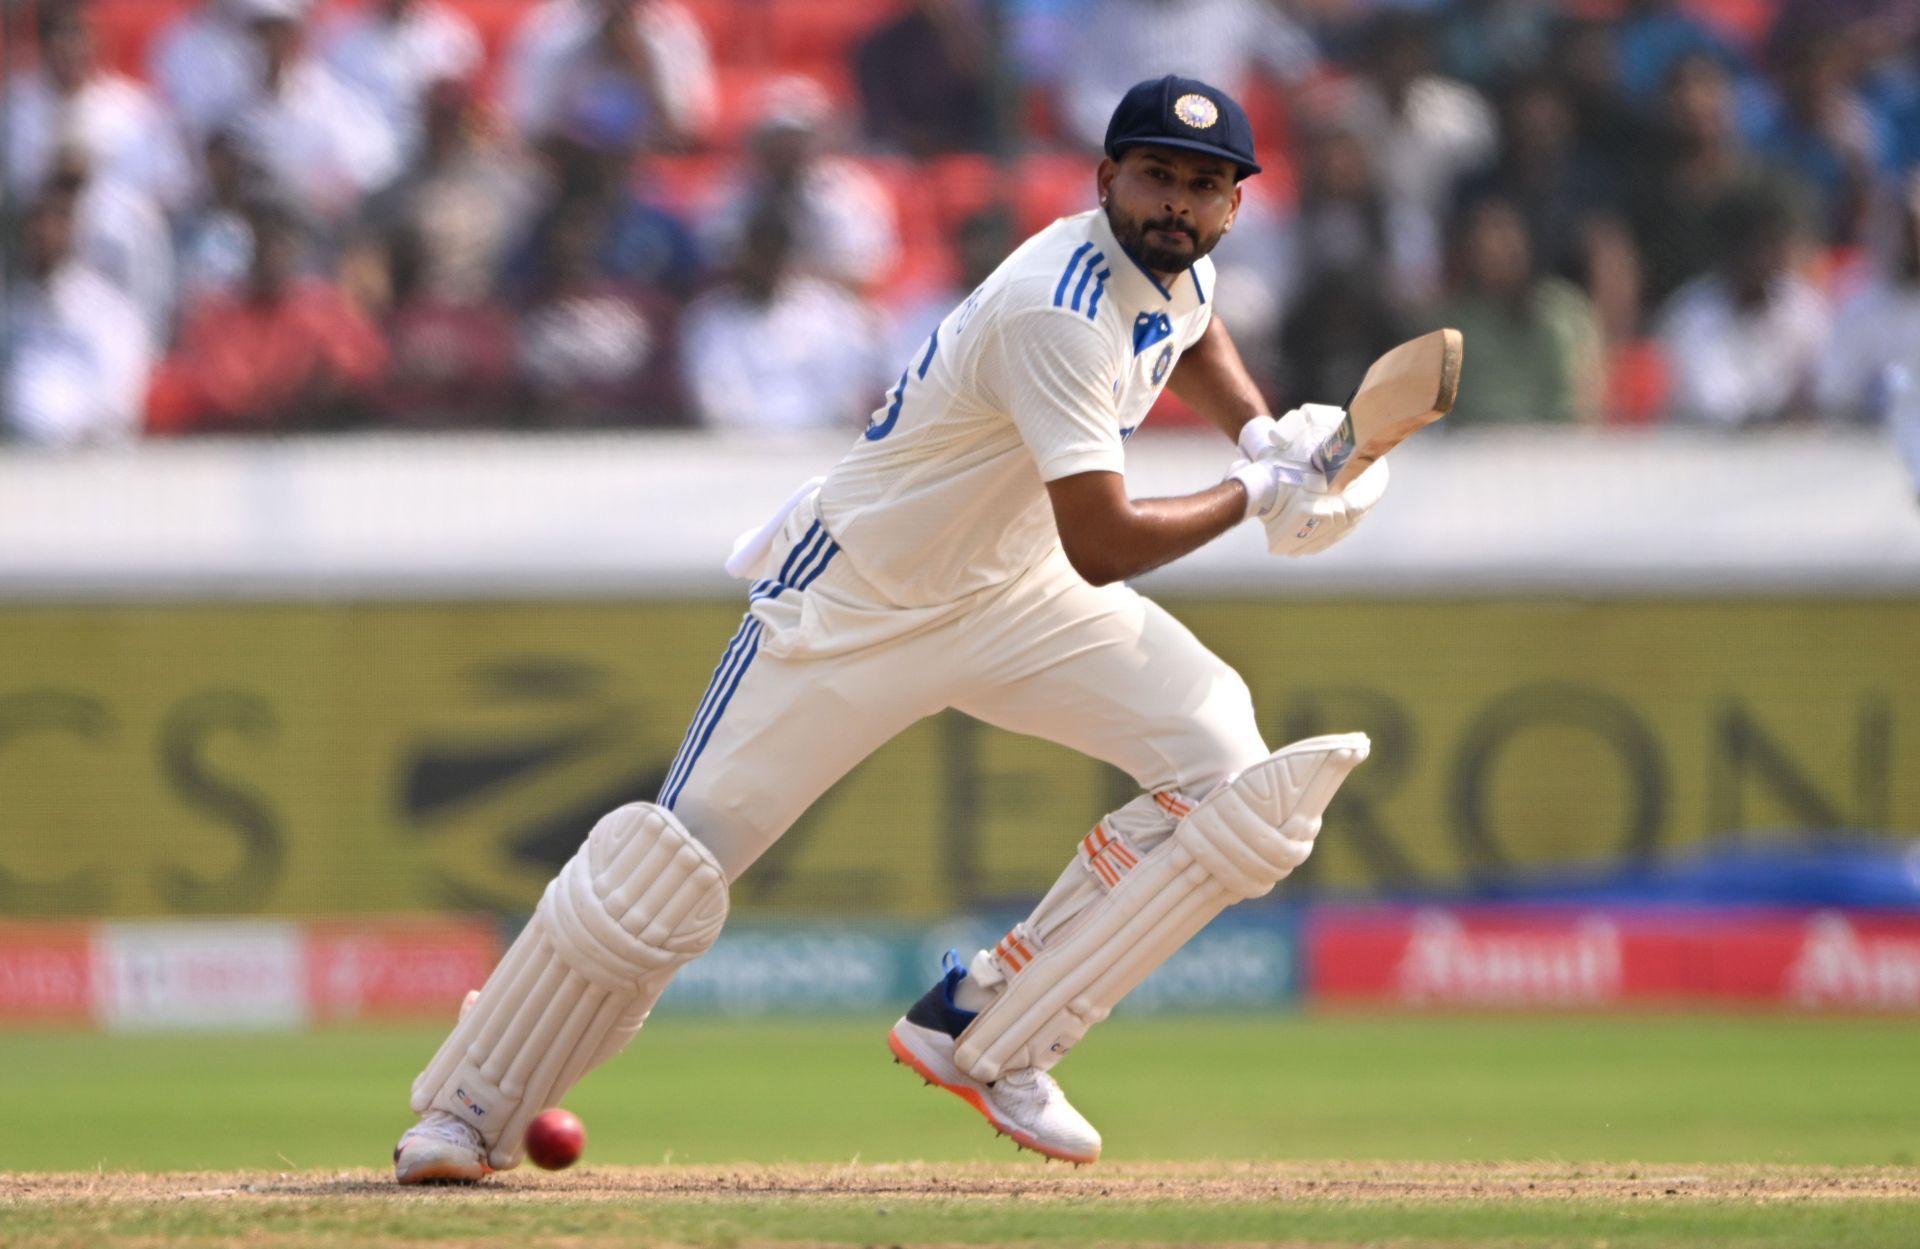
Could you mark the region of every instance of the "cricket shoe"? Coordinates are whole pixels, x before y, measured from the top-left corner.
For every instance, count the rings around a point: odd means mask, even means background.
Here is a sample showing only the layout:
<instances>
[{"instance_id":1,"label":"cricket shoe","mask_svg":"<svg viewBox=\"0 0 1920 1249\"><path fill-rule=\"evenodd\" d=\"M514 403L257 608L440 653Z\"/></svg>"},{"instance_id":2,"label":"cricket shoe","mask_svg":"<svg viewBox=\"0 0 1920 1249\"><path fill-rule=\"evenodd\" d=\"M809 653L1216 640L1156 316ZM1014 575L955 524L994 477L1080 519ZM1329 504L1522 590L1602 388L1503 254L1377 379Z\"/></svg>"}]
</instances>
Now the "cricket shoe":
<instances>
[{"instance_id":1,"label":"cricket shoe","mask_svg":"<svg viewBox=\"0 0 1920 1249\"><path fill-rule=\"evenodd\" d=\"M888 1043L895 1057L926 1080L960 1097L982 1114L998 1132L1011 1138L1016 1144L1047 1156L1079 1164L1096 1162L1103 1144L1099 1133L1071 1104L1055 1080L1046 1072L1031 1068L1008 1072L992 1083L979 1082L958 1068L953 1059L957 1037L978 1012L961 1010L953 1001L954 987L967 975L954 953L948 952L945 975L889 1030Z\"/></svg>"},{"instance_id":2,"label":"cricket shoe","mask_svg":"<svg viewBox=\"0 0 1920 1249\"><path fill-rule=\"evenodd\" d=\"M489 1174L492 1169L487 1160L487 1149L478 1132L468 1124L445 1111L431 1109L421 1120L402 1135L394 1151L395 1178L399 1184L448 1183L472 1183Z\"/></svg>"}]
</instances>

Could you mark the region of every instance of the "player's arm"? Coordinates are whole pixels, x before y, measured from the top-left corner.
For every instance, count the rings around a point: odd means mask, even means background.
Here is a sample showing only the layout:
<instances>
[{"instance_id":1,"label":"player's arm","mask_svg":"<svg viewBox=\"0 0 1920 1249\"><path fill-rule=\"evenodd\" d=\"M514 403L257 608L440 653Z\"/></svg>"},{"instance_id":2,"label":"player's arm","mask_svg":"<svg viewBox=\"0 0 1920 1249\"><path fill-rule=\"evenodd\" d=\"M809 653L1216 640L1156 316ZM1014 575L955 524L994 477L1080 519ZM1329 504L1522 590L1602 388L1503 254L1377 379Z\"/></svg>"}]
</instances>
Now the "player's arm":
<instances>
[{"instance_id":1,"label":"player's arm","mask_svg":"<svg viewBox=\"0 0 1920 1249\"><path fill-rule=\"evenodd\" d=\"M1173 393L1231 440L1237 440L1249 420L1269 413L1268 406L1249 374L1221 318L1213 316L1197 342L1182 353L1167 382Z\"/></svg>"},{"instance_id":2,"label":"player's arm","mask_svg":"<svg viewBox=\"0 0 1920 1249\"><path fill-rule=\"evenodd\" d=\"M1075 570L1091 584L1102 585L1134 577L1192 552L1247 518L1249 493L1242 482L1232 479L1189 496L1130 500L1122 473L1091 470L1047 482L1052 508L1065 553Z\"/></svg>"},{"instance_id":3,"label":"player's arm","mask_svg":"<svg viewBox=\"0 0 1920 1249\"><path fill-rule=\"evenodd\" d=\"M1076 572L1096 586L1133 577L1185 555L1243 520L1250 513L1248 486L1231 480L1193 495L1174 498L1134 500L1127 497L1114 376L1129 363L1088 317L1041 308L1016 314L1001 327L1002 353L989 364L989 386L1000 395L1029 448L1048 491L1061 543Z\"/></svg>"}]
</instances>

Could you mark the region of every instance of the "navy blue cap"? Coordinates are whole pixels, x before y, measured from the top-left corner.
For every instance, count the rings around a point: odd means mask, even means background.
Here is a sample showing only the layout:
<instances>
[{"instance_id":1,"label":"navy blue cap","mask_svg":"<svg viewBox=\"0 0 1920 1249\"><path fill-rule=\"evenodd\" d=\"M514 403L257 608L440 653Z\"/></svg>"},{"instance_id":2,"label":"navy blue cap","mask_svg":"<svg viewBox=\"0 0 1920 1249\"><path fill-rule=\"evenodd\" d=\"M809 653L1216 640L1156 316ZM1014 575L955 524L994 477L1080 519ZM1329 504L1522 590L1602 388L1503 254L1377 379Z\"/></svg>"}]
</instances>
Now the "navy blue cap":
<instances>
[{"instance_id":1,"label":"navy blue cap","mask_svg":"<svg viewBox=\"0 0 1920 1249\"><path fill-rule=\"evenodd\" d=\"M1218 155L1239 166L1238 180L1262 171L1255 158L1251 124L1243 108L1225 92L1196 79L1172 75L1140 83L1128 90L1113 113L1105 138L1104 151L1116 161L1127 148L1149 144L1176 147Z\"/></svg>"}]
</instances>

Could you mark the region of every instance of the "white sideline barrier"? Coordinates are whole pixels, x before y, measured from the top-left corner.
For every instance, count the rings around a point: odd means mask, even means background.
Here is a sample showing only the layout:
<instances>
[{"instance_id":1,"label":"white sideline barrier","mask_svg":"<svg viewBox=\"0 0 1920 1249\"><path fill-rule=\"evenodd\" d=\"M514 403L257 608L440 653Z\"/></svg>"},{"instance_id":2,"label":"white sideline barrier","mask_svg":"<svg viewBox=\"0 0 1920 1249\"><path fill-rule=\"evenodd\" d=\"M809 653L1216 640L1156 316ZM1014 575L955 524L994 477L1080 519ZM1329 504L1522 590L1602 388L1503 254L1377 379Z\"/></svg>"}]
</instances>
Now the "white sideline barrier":
<instances>
[{"instance_id":1,"label":"white sideline barrier","mask_svg":"<svg viewBox=\"0 0 1920 1249\"><path fill-rule=\"evenodd\" d=\"M720 569L734 534L758 523L804 476L827 469L849 444L842 435L777 442L683 435L375 436L263 442L174 442L67 453L0 448L0 599L375 597L728 596L739 589ZM1369 522L1333 552L1298 562L1267 557L1257 527L1247 526L1142 582L1155 591L1189 593L1911 593L1920 590L1920 505L1890 437L1875 431L1813 429L1756 433L1429 433L1395 452L1393 489ZM1218 481L1231 448L1204 432L1137 437L1130 448L1130 487L1136 496L1178 494Z\"/></svg>"}]
</instances>

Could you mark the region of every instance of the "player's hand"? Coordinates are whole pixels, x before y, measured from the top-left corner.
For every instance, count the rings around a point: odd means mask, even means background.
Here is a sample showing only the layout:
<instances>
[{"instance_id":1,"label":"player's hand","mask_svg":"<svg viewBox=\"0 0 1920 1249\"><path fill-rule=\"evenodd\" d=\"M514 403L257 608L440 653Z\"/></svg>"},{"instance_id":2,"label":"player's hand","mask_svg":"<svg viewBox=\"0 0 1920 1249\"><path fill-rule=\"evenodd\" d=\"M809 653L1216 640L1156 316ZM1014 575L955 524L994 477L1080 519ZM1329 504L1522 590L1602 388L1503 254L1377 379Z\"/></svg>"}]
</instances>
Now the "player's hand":
<instances>
[{"instance_id":1,"label":"player's hand","mask_svg":"<svg viewBox=\"0 0 1920 1249\"><path fill-rule=\"evenodd\" d=\"M1237 440L1242 456L1230 466L1226 478L1240 480L1248 495L1246 517L1267 520L1291 504L1291 496L1302 486L1326 491L1326 479L1309 465L1312 451L1337 427L1343 413L1338 409L1311 405L1290 411L1279 419L1264 415L1253 418L1241 429Z\"/></svg>"},{"instance_id":2,"label":"player's hand","mask_svg":"<svg viewBox=\"0 0 1920 1249\"><path fill-rule=\"evenodd\" d=\"M1347 536L1384 493L1390 477L1386 461L1381 459L1352 481L1344 491L1336 493L1302 487L1291 505L1263 519L1271 554L1295 557L1321 552Z\"/></svg>"},{"instance_id":3,"label":"player's hand","mask_svg":"<svg viewBox=\"0 0 1920 1249\"><path fill-rule=\"evenodd\" d=\"M1376 464L1339 493L1330 491L1326 476L1311 467L1315 450L1338 429L1345 416L1343 409L1329 405L1305 405L1278 419L1257 418L1243 427L1238 442L1245 458L1234 463L1227 476L1241 481L1249 496L1248 517L1258 517L1267 531L1269 550L1276 555L1297 556L1324 550L1345 536L1383 494L1389 478L1383 462Z\"/></svg>"}]
</instances>

